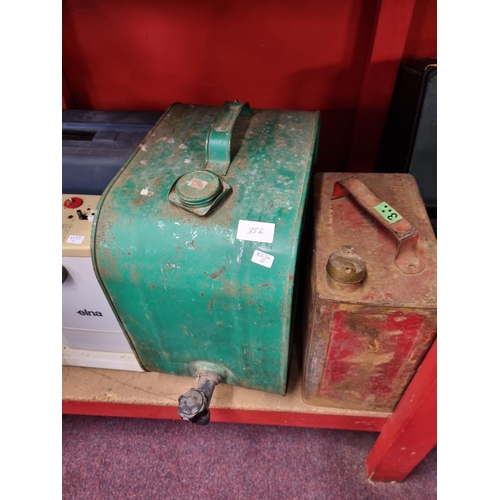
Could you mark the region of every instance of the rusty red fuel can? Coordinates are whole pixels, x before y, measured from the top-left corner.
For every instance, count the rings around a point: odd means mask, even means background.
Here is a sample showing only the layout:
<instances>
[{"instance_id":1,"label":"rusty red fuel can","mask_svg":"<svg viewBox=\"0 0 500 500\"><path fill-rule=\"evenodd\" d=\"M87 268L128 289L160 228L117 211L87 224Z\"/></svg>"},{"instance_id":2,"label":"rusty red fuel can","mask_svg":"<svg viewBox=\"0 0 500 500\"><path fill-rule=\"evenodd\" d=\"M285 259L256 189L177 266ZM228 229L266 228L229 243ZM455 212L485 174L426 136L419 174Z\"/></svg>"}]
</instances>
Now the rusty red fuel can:
<instances>
[{"instance_id":1,"label":"rusty red fuel can","mask_svg":"<svg viewBox=\"0 0 500 500\"><path fill-rule=\"evenodd\" d=\"M314 231L311 274L309 283L304 358L304 400L309 404L355 410L378 411L393 411L437 333L437 307L436 238L414 178L407 174L369 174L321 173L314 177Z\"/></svg>"}]
</instances>

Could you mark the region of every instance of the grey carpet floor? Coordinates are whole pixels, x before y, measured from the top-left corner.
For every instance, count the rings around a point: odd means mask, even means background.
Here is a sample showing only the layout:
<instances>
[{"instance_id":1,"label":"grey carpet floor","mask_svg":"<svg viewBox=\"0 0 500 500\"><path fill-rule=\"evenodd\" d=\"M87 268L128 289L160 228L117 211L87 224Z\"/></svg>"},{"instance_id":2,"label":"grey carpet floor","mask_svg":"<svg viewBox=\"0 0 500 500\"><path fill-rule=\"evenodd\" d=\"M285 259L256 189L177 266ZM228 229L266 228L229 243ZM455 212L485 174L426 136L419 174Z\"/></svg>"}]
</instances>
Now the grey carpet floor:
<instances>
[{"instance_id":1,"label":"grey carpet floor","mask_svg":"<svg viewBox=\"0 0 500 500\"><path fill-rule=\"evenodd\" d=\"M436 498L437 468L437 449L432 450L403 483L371 483L365 479L364 461L377 437L378 433L305 428L213 423L201 428L181 421L63 415L62 421L63 457L63 500L115 500L142 499L146 500L189 499L212 500L267 499L308 500L353 499L374 500L381 499L428 500Z\"/></svg>"}]
</instances>

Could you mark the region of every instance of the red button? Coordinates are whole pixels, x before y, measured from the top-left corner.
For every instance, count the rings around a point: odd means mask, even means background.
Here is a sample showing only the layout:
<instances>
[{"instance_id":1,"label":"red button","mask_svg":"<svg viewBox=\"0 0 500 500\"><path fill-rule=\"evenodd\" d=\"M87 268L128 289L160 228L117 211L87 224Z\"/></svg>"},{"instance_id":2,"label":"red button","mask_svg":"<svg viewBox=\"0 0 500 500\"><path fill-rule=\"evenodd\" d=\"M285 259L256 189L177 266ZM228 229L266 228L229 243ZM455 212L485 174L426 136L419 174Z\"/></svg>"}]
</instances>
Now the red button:
<instances>
[{"instance_id":1,"label":"red button","mask_svg":"<svg viewBox=\"0 0 500 500\"><path fill-rule=\"evenodd\" d=\"M65 208L72 208L72 209L80 207L83 203L83 201L81 198L77 197L74 197L66 199L63 204Z\"/></svg>"}]
</instances>

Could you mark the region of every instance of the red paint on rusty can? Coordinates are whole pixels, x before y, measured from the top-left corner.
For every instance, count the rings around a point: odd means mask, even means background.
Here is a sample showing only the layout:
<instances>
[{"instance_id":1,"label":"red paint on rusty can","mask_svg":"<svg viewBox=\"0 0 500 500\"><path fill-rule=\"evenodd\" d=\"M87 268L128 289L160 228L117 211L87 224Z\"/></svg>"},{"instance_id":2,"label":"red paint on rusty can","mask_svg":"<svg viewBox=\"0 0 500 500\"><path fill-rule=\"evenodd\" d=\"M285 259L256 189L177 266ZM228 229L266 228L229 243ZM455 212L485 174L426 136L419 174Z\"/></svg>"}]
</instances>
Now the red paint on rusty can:
<instances>
[{"instance_id":1,"label":"red paint on rusty can","mask_svg":"<svg viewBox=\"0 0 500 500\"><path fill-rule=\"evenodd\" d=\"M414 177L407 174L362 174L322 173L314 177L314 235L311 276L309 287L304 360L304 400L310 404L356 410L392 412L437 334L436 317L437 309L436 284L436 239ZM331 255L348 246L366 265L366 274L360 283L353 287L337 281L343 279L338 267L334 276L327 264ZM348 261L345 267L346 273L354 272Z\"/></svg>"}]
</instances>

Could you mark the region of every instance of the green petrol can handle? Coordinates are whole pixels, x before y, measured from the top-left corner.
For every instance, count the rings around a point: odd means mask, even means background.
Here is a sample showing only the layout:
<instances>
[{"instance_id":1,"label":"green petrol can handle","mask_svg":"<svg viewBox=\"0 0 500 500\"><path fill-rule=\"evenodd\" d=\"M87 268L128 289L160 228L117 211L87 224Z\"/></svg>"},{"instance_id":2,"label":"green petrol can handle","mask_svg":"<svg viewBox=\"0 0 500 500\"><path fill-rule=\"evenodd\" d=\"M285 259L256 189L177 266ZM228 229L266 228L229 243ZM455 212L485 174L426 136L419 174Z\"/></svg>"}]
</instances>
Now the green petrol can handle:
<instances>
[{"instance_id":1,"label":"green petrol can handle","mask_svg":"<svg viewBox=\"0 0 500 500\"><path fill-rule=\"evenodd\" d=\"M231 102L226 101L208 131L206 139L205 152L205 165L204 169L214 173L220 176L225 176L229 168L230 162L231 142L233 129L236 122L240 115L248 117L251 113L249 103Z\"/></svg>"},{"instance_id":2,"label":"green petrol can handle","mask_svg":"<svg viewBox=\"0 0 500 500\"><path fill-rule=\"evenodd\" d=\"M375 219L392 233L396 237L398 244L398 249L394 263L399 270L406 274L416 274L420 272L425 268L425 264L421 261L416 252L416 248L419 236L419 232L417 227L401 215L392 207L387 203L379 198L361 181L355 177L351 177L335 183L332 195L332 199L337 199L349 194L354 198L359 205L363 208Z\"/></svg>"},{"instance_id":3,"label":"green petrol can handle","mask_svg":"<svg viewBox=\"0 0 500 500\"><path fill-rule=\"evenodd\" d=\"M231 192L231 186L222 178L226 175L230 165L231 143L234 126L240 115L250 116L251 111L248 103L232 102L226 101L212 123L206 135L205 152L205 163L203 168L183 175L177 179L171 187L168 196L170 202L189 212L199 216L205 216L219 204L223 198Z\"/></svg>"}]
</instances>

